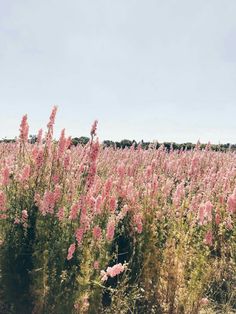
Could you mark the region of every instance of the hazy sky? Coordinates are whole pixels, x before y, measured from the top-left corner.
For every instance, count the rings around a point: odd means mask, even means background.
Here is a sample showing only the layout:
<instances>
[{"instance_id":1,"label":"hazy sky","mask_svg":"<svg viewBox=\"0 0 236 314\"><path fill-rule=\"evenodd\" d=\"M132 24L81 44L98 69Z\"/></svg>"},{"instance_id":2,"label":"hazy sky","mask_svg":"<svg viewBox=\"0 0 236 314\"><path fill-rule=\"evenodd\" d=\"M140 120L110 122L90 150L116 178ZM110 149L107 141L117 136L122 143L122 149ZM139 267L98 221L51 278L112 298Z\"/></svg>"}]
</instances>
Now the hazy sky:
<instances>
[{"instance_id":1,"label":"hazy sky","mask_svg":"<svg viewBox=\"0 0 236 314\"><path fill-rule=\"evenodd\" d=\"M70 136L89 135L90 126L94 119L99 119L98 133L101 140L107 139L120 140L124 138L135 139L184 142L189 141L196 142L199 138L203 143L209 140L213 143L224 142L236 143L236 0L230 0L69 0L65 1L59 0L0 0L0 137L13 137L18 134L19 123L23 114L28 113L31 134L35 134L39 128L46 126L53 103L59 106L59 110L56 125L57 135L64 126Z\"/></svg>"}]
</instances>

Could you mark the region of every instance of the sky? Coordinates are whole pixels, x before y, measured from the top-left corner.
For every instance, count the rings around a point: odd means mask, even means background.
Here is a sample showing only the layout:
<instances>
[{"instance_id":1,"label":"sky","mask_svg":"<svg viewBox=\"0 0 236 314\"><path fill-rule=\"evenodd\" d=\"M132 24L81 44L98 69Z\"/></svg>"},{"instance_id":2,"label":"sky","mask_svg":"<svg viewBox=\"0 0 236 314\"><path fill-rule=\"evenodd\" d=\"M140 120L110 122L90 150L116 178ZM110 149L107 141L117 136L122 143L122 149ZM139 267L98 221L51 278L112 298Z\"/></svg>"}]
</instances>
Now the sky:
<instances>
[{"instance_id":1,"label":"sky","mask_svg":"<svg viewBox=\"0 0 236 314\"><path fill-rule=\"evenodd\" d=\"M17 135L22 115L27 112L30 126L30 134L36 134L39 128L45 128L53 105L58 105L58 114L55 127L57 137L63 127L70 136L88 136L92 122L98 118L98 135L100 140L113 140L130 139L150 141L155 140L181 143L186 142L236 143L236 0L230 0L39 0L0 0L0 138L6 137L11 138Z\"/></svg>"}]
</instances>

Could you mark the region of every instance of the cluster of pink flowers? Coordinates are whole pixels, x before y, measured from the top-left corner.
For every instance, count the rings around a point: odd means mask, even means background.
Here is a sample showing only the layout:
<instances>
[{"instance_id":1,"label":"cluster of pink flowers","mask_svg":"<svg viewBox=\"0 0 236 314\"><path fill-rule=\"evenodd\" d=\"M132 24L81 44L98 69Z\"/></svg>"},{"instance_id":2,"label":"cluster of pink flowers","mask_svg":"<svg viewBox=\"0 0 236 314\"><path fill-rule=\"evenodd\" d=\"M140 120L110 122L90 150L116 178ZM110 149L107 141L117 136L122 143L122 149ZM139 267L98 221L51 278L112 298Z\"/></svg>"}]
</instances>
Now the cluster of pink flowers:
<instances>
[{"instance_id":1,"label":"cluster of pink flowers","mask_svg":"<svg viewBox=\"0 0 236 314\"><path fill-rule=\"evenodd\" d=\"M107 277L112 277L112 278L120 274L125 271L125 266L120 263L115 265L111 267L108 267L105 272L103 269L101 272L101 278L102 276L101 280L104 281L105 281L109 278Z\"/></svg>"}]
</instances>

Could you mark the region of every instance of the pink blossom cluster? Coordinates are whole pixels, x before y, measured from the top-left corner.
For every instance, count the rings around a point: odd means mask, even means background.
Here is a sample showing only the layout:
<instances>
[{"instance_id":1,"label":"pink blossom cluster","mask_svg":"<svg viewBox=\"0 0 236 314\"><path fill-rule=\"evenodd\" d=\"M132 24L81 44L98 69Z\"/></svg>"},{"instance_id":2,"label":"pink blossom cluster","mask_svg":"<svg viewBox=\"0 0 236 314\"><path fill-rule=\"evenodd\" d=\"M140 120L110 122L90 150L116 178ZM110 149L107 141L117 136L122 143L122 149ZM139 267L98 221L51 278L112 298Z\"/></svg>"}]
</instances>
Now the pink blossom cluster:
<instances>
[{"instance_id":1,"label":"pink blossom cluster","mask_svg":"<svg viewBox=\"0 0 236 314\"><path fill-rule=\"evenodd\" d=\"M102 269L101 274L102 278L101 279L102 281L106 281L108 278L109 277L113 278L114 277L120 274L125 271L125 266L120 263L115 265L111 267L109 267L105 270L107 271L103 271Z\"/></svg>"}]
</instances>

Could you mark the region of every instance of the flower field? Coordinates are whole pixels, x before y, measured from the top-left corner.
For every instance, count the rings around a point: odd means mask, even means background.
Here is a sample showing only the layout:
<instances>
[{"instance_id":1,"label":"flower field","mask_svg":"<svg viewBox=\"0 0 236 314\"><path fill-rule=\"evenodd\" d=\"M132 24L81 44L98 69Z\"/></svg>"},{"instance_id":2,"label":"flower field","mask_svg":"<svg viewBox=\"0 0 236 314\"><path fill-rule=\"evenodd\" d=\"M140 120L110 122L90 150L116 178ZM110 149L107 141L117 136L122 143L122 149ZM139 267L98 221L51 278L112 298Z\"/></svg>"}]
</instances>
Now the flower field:
<instances>
[{"instance_id":1,"label":"flower field","mask_svg":"<svg viewBox=\"0 0 236 314\"><path fill-rule=\"evenodd\" d=\"M63 129L59 141L54 141L53 132L57 107L52 110L46 132L39 131L36 143L32 144L28 141L29 128L26 115L22 119L18 140L14 143L0 143L0 303L0 313L125 313L177 313L235 313L236 306L236 154L230 151L224 152L213 152L209 144L203 151L198 144L192 151L157 149L151 146L145 151L141 146L124 149L105 148L99 144L97 136L97 121L92 125L90 142L86 145L73 146Z\"/></svg>"}]
</instances>

